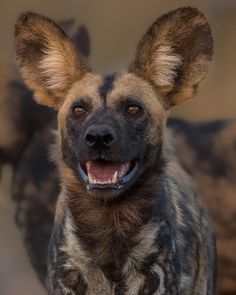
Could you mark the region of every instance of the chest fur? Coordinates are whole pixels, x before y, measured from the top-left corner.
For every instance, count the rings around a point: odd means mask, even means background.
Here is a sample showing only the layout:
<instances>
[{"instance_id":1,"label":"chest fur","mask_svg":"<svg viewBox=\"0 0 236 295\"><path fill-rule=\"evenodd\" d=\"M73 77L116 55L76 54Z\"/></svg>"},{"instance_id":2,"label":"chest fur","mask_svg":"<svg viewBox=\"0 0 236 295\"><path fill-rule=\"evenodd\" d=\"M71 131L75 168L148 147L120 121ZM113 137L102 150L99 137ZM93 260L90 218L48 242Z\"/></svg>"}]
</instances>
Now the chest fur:
<instances>
[{"instance_id":1,"label":"chest fur","mask_svg":"<svg viewBox=\"0 0 236 295\"><path fill-rule=\"evenodd\" d=\"M104 255L102 247L97 245L97 254L90 253L83 243L75 233L72 221L67 217L65 228L64 243L60 247L57 255L63 255L65 258L63 265L65 272L64 277L60 281L58 286L67 293L69 289L72 294L78 294L78 281L80 281L80 286L83 286L83 290L79 294L92 295L98 294L109 295L127 294L131 295L148 294L164 294L164 270L161 264L158 264L159 251L156 242L160 226L153 223L149 223L143 226L140 230L132 239L129 243L117 245L111 240L109 250L114 246L117 250L120 246L120 253L126 252L126 254L120 255L114 255L112 250ZM98 256L100 252L103 253L102 258ZM65 281L65 274L67 278Z\"/></svg>"}]
</instances>

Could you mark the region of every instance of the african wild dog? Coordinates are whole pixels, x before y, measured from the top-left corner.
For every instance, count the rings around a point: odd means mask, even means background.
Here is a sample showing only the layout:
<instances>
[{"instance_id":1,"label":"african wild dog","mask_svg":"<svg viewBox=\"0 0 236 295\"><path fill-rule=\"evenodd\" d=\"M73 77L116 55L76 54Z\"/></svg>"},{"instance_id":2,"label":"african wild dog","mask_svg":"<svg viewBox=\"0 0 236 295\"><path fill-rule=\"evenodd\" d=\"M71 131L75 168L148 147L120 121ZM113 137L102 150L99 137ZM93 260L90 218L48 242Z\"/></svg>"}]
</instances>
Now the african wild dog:
<instances>
[{"instance_id":1,"label":"african wild dog","mask_svg":"<svg viewBox=\"0 0 236 295\"><path fill-rule=\"evenodd\" d=\"M20 16L16 26L15 35L16 55L22 75L26 83L34 92L38 102L52 107L58 110L58 131L57 141L52 153L60 174L61 192L58 200L54 226L50 244L49 267L49 290L50 294L203 294L213 294L215 287L215 246L206 214L191 178L182 170L173 154L170 141L165 128L167 113L171 107L190 98L205 75L213 53L213 42L209 26L203 14L192 8L181 8L159 18L150 28L139 44L136 56L126 73L109 75L102 77L91 73L88 66L62 30L49 19L33 13L26 13Z\"/></svg>"},{"instance_id":2,"label":"african wild dog","mask_svg":"<svg viewBox=\"0 0 236 295\"><path fill-rule=\"evenodd\" d=\"M201 123L192 123L179 119L169 118L167 124L168 129L174 134L177 155L182 165L193 177L197 184L198 188L206 203L209 212L209 216L216 236L218 267L217 285L218 295L234 295L236 291L236 257L235 253L236 237L236 201L235 197L236 185L236 148L235 144L236 134L236 120L228 120L212 121ZM54 121L46 125L41 130L37 130L14 169L14 178L12 184L13 190L12 197L15 203L16 224L24 241L28 256L38 276L45 286L46 281L47 257L47 248L52 230L55 207L58 194L58 175L56 169L49 160L48 149L53 140L50 129L55 127Z\"/></svg>"}]
</instances>

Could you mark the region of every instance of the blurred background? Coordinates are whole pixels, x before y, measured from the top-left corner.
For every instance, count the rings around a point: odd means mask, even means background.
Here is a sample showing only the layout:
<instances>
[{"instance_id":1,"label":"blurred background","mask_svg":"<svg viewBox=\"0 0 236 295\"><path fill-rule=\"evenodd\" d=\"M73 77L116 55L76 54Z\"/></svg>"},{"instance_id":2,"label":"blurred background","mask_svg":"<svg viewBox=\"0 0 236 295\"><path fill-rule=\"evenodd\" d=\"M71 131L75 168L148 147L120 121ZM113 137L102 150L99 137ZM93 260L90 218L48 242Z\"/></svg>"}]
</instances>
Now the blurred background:
<instances>
[{"instance_id":1,"label":"blurred background","mask_svg":"<svg viewBox=\"0 0 236 295\"><path fill-rule=\"evenodd\" d=\"M206 120L222 118L236 118L236 9L236 0L214 0L180 1L172 0L168 1L154 0L145 1L129 0L99 0L64 0L59 1L53 0L48 1L44 0L39 1L31 0L1 0L0 7L0 96L4 95L4 86L12 72L12 64L14 64L13 43L13 37L14 23L21 12L28 10L43 14L55 20L75 19L77 23L85 25L89 33L91 44L90 64L96 72L102 72L119 71L125 69L134 55L135 49L138 42L151 23L162 14L181 6L194 6L204 12L212 27L215 43L215 49L214 60L208 75L200 87L200 91L194 99L178 107L172 112L172 116L183 117L190 120ZM42 295L46 293L41 286L29 263L19 234L14 224L14 205L9 199L11 171L10 167L5 167L2 172L0 196L0 295L12 295L17 294L32 295L32 290L35 295ZM0 127L3 132L5 127L1 123L0 117Z\"/></svg>"}]
</instances>

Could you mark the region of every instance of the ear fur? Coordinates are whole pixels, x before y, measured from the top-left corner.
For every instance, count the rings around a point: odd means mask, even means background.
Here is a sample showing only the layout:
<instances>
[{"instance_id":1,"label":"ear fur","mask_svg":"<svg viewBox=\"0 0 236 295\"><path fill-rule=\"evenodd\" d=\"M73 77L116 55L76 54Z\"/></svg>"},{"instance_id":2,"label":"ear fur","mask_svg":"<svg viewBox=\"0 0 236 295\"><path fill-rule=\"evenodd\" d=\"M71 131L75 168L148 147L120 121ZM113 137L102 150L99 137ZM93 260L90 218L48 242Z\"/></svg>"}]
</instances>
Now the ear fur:
<instances>
[{"instance_id":1,"label":"ear fur","mask_svg":"<svg viewBox=\"0 0 236 295\"><path fill-rule=\"evenodd\" d=\"M163 104L167 109L192 97L200 81L205 77L209 64L212 59L213 51L213 39L209 24L203 14L194 8L187 7L175 10L163 16L153 23L139 44L137 50L136 56L129 70L151 82L152 84L160 94L163 100Z\"/></svg>"},{"instance_id":2,"label":"ear fur","mask_svg":"<svg viewBox=\"0 0 236 295\"><path fill-rule=\"evenodd\" d=\"M83 76L88 70L88 68L83 58L76 50L73 44L61 28L52 21L47 18L37 14L29 12L21 14L15 26L15 47L16 57L21 74L27 85L35 94L35 98L39 103L58 109L63 102L66 94L72 84Z\"/></svg>"}]
</instances>

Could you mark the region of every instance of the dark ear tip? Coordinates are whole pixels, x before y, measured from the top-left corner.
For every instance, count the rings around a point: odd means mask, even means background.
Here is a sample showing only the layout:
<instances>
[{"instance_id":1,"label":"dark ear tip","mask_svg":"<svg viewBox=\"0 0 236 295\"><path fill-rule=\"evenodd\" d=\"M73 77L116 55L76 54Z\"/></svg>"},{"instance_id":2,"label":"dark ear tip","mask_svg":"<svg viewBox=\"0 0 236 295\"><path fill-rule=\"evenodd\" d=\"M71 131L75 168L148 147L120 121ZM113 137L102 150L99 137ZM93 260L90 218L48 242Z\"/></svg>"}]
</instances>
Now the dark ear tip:
<instances>
[{"instance_id":1,"label":"dark ear tip","mask_svg":"<svg viewBox=\"0 0 236 295\"><path fill-rule=\"evenodd\" d=\"M43 25L50 26L59 31L64 35L65 34L63 30L54 22L50 19L49 18L42 15L34 12L27 11L20 14L17 21L15 25L15 37L17 37L21 32L30 31L36 26L41 27L38 25Z\"/></svg>"},{"instance_id":2,"label":"dark ear tip","mask_svg":"<svg viewBox=\"0 0 236 295\"><path fill-rule=\"evenodd\" d=\"M188 6L184 7L181 7L175 10L178 11L179 11L183 13L183 14L194 15L200 15L204 17L204 14L199 10L197 9L199 8Z\"/></svg>"},{"instance_id":3,"label":"dark ear tip","mask_svg":"<svg viewBox=\"0 0 236 295\"><path fill-rule=\"evenodd\" d=\"M183 6L185 7L181 7L176 10L182 10L184 12L189 12L189 13L193 12L197 13L201 13L196 7L188 6Z\"/></svg>"},{"instance_id":4,"label":"dark ear tip","mask_svg":"<svg viewBox=\"0 0 236 295\"><path fill-rule=\"evenodd\" d=\"M36 13L28 11L21 13L18 18L15 25L15 38L19 33L21 28L25 28L21 26L26 26L29 21L36 18L42 18L42 16Z\"/></svg>"},{"instance_id":5,"label":"dark ear tip","mask_svg":"<svg viewBox=\"0 0 236 295\"><path fill-rule=\"evenodd\" d=\"M197 8L188 6L189 7L181 7L171 12L174 14L178 14L182 19L182 21L189 22L189 21L195 26L201 28L206 32L209 34L208 42L211 43L213 47L213 38L211 29L210 25L203 12L199 11Z\"/></svg>"},{"instance_id":6,"label":"dark ear tip","mask_svg":"<svg viewBox=\"0 0 236 295\"><path fill-rule=\"evenodd\" d=\"M171 12L171 14L178 14L182 17L190 20L192 19L193 21L196 17L199 21L200 19L203 23L201 24L208 24L208 22L204 14L204 13L197 9L198 8L187 6L189 7L181 7Z\"/></svg>"},{"instance_id":7,"label":"dark ear tip","mask_svg":"<svg viewBox=\"0 0 236 295\"><path fill-rule=\"evenodd\" d=\"M53 23L53 21L46 17L40 14L34 12L28 11L27 11L22 13L21 13L18 18L16 23L16 27L18 26L25 25L26 27L27 23L30 23L34 21L43 22Z\"/></svg>"},{"instance_id":8,"label":"dark ear tip","mask_svg":"<svg viewBox=\"0 0 236 295\"><path fill-rule=\"evenodd\" d=\"M28 20L35 18L41 18L42 16L36 13L28 11L21 13L18 18L17 23L24 23L28 22Z\"/></svg>"}]
</instances>

